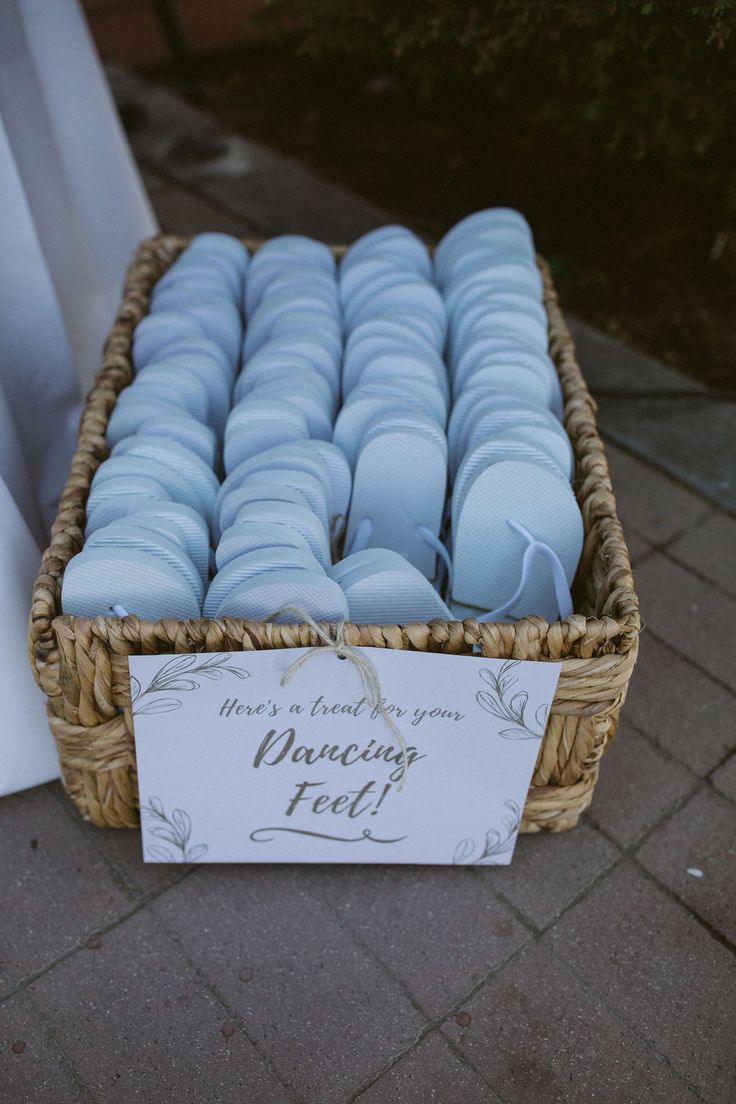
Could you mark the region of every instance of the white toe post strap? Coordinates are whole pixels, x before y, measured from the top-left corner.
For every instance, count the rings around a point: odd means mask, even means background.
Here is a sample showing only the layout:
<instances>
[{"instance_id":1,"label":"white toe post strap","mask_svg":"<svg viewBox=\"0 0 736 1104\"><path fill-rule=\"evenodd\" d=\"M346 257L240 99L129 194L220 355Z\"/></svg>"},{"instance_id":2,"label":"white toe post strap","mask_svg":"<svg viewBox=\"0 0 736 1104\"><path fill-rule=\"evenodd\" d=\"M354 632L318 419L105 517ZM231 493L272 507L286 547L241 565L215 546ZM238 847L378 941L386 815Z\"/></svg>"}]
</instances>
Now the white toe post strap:
<instances>
[{"instance_id":1,"label":"white toe post strap","mask_svg":"<svg viewBox=\"0 0 736 1104\"><path fill-rule=\"evenodd\" d=\"M452 584L452 563L450 555L446 547L443 543L428 527L421 525L416 525L416 532L427 545L435 551L443 563L447 573L447 582L448 590L451 590ZM435 584L437 581L437 577L435 577Z\"/></svg>"},{"instance_id":2,"label":"white toe post strap","mask_svg":"<svg viewBox=\"0 0 736 1104\"><path fill-rule=\"evenodd\" d=\"M353 539L349 549L346 549L346 555L350 555L364 550L368 547L373 530L373 521L368 517L363 517L359 523L355 531Z\"/></svg>"},{"instance_id":3,"label":"white toe post strap","mask_svg":"<svg viewBox=\"0 0 736 1104\"><path fill-rule=\"evenodd\" d=\"M561 621L570 616L573 611L573 602L563 567L556 553L548 544L536 540L522 524L512 519L507 519L507 524L524 538L527 544L522 561L521 578L516 591L504 604L489 612L478 617L479 622L496 622L507 616L521 598L528 583L531 573L534 560L539 556L543 557L550 567L555 597Z\"/></svg>"},{"instance_id":4,"label":"white toe post strap","mask_svg":"<svg viewBox=\"0 0 736 1104\"><path fill-rule=\"evenodd\" d=\"M451 589L452 581L452 564L450 555L447 549L440 539L425 525L415 525L415 532L440 558L447 572L448 589ZM351 545L345 552L346 557L362 551L369 547L373 529L373 524L371 518L363 517L356 528ZM436 575L434 581L436 586L438 577Z\"/></svg>"}]
</instances>

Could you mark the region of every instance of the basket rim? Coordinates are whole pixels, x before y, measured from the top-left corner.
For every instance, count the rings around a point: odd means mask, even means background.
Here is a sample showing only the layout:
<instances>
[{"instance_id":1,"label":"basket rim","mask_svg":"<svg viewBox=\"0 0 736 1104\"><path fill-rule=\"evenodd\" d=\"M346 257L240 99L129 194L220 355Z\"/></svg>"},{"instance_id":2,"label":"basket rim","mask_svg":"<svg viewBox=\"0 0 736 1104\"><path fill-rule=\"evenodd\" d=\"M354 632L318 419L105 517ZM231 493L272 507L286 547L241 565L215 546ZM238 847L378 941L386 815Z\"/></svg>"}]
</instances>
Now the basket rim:
<instances>
[{"instance_id":1,"label":"basket rim","mask_svg":"<svg viewBox=\"0 0 736 1104\"><path fill-rule=\"evenodd\" d=\"M103 349L102 365L87 397L81 419L76 449L34 587L28 637L29 654L36 679L43 685L55 658L58 665L56 633L107 636L123 631L131 646L137 637L171 639L173 625L192 643L192 650L204 650L211 625L227 626L230 634L275 644L285 626L239 619L149 622L132 615L122 620L114 617L83 618L61 613L61 587L65 566L83 545L87 498L94 473L110 452L105 435L108 420L120 392L132 381L131 349L134 326L147 313L150 290L191 239L180 235L160 234L142 241L128 270L119 311ZM595 421L596 407L576 359L573 341L562 315L547 261L537 256L544 286L544 303L549 322L551 355L560 376L565 402L564 422L576 456L576 469L584 468L576 494L583 513L587 538L592 525L596 525L596 551L606 545L607 574L616 581L609 612L599 617L574 613L563 621L550 622L533 615L515 622L435 621L415 627L433 631L437 638L460 637L468 647L504 638L504 651L514 652L512 636L556 638L551 651L542 643L539 658L625 654L636 648L641 621L628 550L618 518L603 445ZM395 626L359 626L349 622L345 624L346 639L362 639L376 629L376 645ZM245 237L242 242L255 253L263 241ZM299 626L301 640L313 641L308 625ZM586 641L584 651L570 651L573 642ZM339 258L347 246L331 245L334 255Z\"/></svg>"}]
</instances>

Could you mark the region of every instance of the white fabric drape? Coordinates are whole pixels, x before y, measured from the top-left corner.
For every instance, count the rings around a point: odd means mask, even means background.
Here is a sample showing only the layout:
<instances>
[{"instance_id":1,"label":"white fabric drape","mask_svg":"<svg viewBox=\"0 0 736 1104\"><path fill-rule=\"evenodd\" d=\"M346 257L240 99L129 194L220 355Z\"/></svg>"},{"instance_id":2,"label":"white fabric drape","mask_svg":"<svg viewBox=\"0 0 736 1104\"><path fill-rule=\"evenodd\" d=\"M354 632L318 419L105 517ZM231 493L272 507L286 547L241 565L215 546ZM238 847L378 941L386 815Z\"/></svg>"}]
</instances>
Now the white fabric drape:
<instances>
[{"instance_id":1,"label":"white fabric drape","mask_svg":"<svg viewBox=\"0 0 736 1104\"><path fill-rule=\"evenodd\" d=\"M0 795L55 778L59 768L40 695L27 664L25 638L32 585L73 450L81 397L89 388L99 363L101 344L115 314L123 276L137 242L155 232L156 225L77 0L2 0L0 7L0 616L5 654L0 662Z\"/></svg>"}]
</instances>

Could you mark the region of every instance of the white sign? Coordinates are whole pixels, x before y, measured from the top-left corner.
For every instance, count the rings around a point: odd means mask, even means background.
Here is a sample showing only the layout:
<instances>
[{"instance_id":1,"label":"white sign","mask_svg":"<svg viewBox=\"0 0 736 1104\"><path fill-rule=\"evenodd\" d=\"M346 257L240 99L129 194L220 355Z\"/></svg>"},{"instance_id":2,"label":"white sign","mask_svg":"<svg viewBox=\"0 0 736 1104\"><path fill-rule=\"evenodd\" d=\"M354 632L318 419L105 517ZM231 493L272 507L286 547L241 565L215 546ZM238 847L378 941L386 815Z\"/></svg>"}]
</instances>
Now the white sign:
<instances>
[{"instance_id":1,"label":"white sign","mask_svg":"<svg viewBox=\"0 0 736 1104\"><path fill-rule=\"evenodd\" d=\"M129 657L144 855L147 862L255 862L507 864L511 861L520 819L561 665L381 649L354 649L372 663L380 683L383 710L371 705L358 666L328 649L313 652L284 687L280 681L305 649Z\"/></svg>"}]
</instances>

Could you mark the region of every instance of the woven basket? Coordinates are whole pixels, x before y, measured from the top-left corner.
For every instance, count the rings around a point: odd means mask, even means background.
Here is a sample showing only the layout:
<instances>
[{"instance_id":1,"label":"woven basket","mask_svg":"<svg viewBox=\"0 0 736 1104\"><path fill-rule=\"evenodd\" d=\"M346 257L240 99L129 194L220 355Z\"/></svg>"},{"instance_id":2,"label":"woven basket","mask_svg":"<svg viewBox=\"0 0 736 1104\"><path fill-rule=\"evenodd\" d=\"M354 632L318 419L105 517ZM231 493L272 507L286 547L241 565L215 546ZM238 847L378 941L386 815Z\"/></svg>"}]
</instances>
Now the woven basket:
<instances>
[{"instance_id":1,"label":"woven basket","mask_svg":"<svg viewBox=\"0 0 736 1104\"><path fill-rule=\"evenodd\" d=\"M146 622L135 617L90 619L61 615L61 581L67 562L83 547L86 503L92 478L109 453L105 429L118 395L132 380L131 350L134 327L147 312L151 288L187 244L187 239L165 235L143 242L129 270L120 311L105 345L103 363L83 412L77 449L34 590L29 632L30 655L36 679L48 698L48 717L59 752L63 785L83 816L97 826L126 827L138 825L138 795L127 658L131 654L245 651L319 644L308 625L281 625L236 619ZM547 266L540 260L549 325L550 351L560 376L565 400L565 423L576 457L575 489L585 524L584 549L574 588L576 615L552 624L532 615L514 624L436 621L426 624L345 627L345 641L352 645L472 655L478 645L484 657L563 661L561 675L524 810L522 832L572 828L591 800L603 752L613 736L636 657L640 620L628 552L617 515L604 451L595 423L595 405L576 362L573 342L563 320Z\"/></svg>"}]
</instances>

